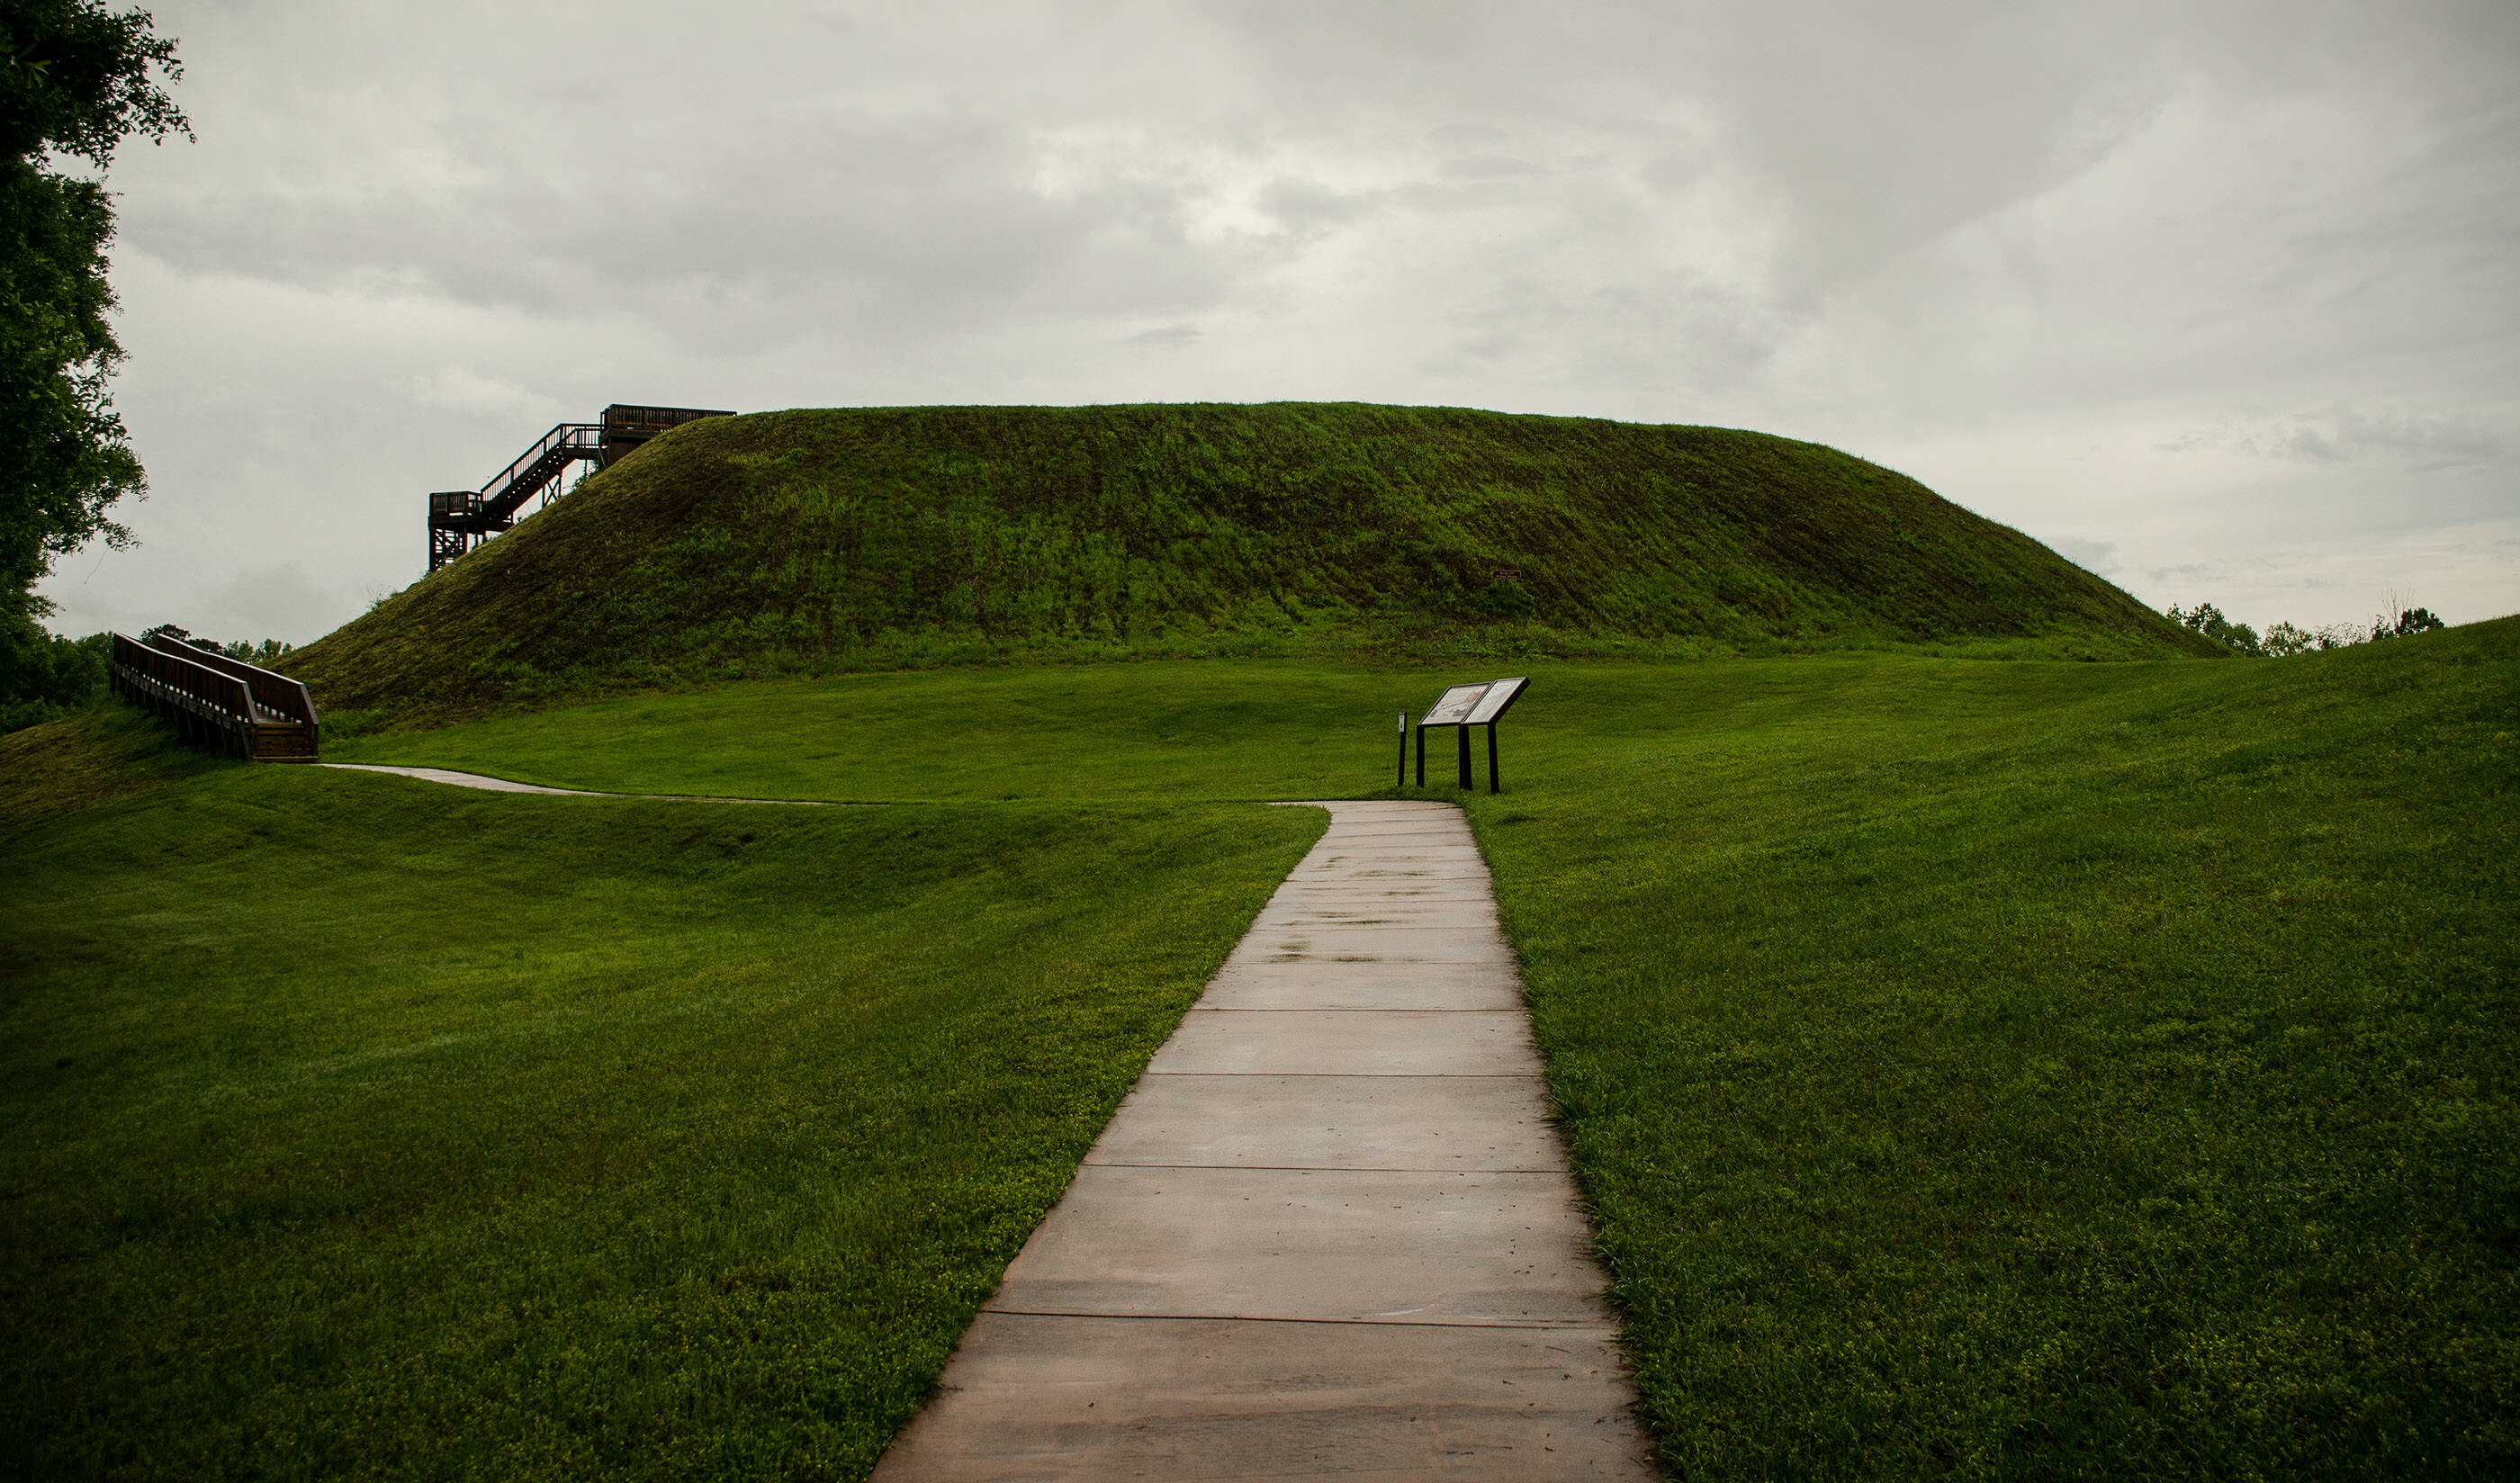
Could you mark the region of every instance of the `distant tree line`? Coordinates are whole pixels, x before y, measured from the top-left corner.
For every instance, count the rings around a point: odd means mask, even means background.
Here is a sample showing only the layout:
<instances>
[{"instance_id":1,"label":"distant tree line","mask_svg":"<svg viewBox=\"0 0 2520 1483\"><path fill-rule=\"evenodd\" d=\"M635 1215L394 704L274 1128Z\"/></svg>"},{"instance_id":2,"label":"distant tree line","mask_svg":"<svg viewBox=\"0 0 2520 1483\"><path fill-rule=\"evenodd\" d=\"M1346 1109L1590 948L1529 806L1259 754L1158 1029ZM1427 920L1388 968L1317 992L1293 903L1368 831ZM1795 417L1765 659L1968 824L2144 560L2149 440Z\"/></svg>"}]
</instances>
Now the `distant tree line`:
<instances>
[{"instance_id":1,"label":"distant tree line","mask_svg":"<svg viewBox=\"0 0 2520 1483\"><path fill-rule=\"evenodd\" d=\"M87 703L103 691L111 650L111 634L99 633L77 641L48 634L31 624L0 626L0 676L5 676L5 690L0 692L0 733L12 732L61 716Z\"/></svg>"},{"instance_id":2,"label":"distant tree line","mask_svg":"<svg viewBox=\"0 0 2520 1483\"><path fill-rule=\"evenodd\" d=\"M0 729L17 729L80 703L102 686L108 642L102 634L69 641L45 631L52 605L32 591L60 558L96 539L127 547L131 533L107 516L112 505L146 491L145 475L110 399L108 382L123 356L108 317L116 304L106 271L114 223L112 198L100 182L58 167L67 161L100 174L124 137L190 137L187 121L162 85L180 76L172 40L156 35L146 11L109 12L99 0L8 0L0 5Z\"/></svg>"},{"instance_id":3,"label":"distant tree line","mask_svg":"<svg viewBox=\"0 0 2520 1483\"><path fill-rule=\"evenodd\" d=\"M2376 614L2365 624L2344 623L2307 629L2288 622L2275 622L2262 636L2249 625L2230 621L2214 604L2200 603L2185 610L2175 605L2166 610L2171 619L2240 655L2255 657L2281 657L2418 634L2450 626L2426 607L2397 606L2395 614Z\"/></svg>"}]
</instances>

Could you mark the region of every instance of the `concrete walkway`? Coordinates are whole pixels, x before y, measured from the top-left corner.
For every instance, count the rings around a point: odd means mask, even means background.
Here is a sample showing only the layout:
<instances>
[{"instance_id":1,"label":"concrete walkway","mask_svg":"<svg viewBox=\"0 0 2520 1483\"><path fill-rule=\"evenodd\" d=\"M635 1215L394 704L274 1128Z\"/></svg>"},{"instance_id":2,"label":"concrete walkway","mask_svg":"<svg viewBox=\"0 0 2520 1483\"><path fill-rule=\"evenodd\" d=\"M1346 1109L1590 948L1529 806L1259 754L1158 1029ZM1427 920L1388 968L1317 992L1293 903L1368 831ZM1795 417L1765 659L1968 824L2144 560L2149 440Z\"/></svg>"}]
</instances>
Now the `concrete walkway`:
<instances>
[{"instance_id":1,"label":"concrete walkway","mask_svg":"<svg viewBox=\"0 0 2520 1483\"><path fill-rule=\"evenodd\" d=\"M389 774L442 785L488 791L580 797L636 798L652 800L774 804L800 806L840 806L821 800L763 799L698 795L670 795L620 793L549 787L458 771L428 767L368 764L324 763L318 765L338 769Z\"/></svg>"},{"instance_id":2,"label":"concrete walkway","mask_svg":"<svg viewBox=\"0 0 2520 1483\"><path fill-rule=\"evenodd\" d=\"M1487 871L1458 809L1432 802L1328 803L1333 826L1290 876L1127 1099L962 1342L933 1399L876 1469L878 1481L1163 1478L1650 1478L1598 1270L1547 1104L1511 953L1498 929Z\"/></svg>"}]
</instances>

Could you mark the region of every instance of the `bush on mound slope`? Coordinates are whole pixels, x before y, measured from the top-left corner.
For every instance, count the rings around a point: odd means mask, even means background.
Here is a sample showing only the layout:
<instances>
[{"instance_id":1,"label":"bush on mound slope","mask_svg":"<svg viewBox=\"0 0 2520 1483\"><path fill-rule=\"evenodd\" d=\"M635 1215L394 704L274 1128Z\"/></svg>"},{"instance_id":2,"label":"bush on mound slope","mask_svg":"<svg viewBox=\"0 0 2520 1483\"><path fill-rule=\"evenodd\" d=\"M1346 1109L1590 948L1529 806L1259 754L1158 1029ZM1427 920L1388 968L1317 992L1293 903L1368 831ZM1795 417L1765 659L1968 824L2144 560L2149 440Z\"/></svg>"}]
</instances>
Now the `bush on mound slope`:
<instances>
[{"instance_id":1,"label":"bush on mound slope","mask_svg":"<svg viewBox=\"0 0 2520 1483\"><path fill-rule=\"evenodd\" d=\"M793 411L702 422L658 439L544 513L292 658L329 704L442 714L565 692L779 672L1061 655L1245 653L1304 650L1696 653L1785 646L2004 642L2017 652L2114 657L2205 652L2193 637L2025 536L1956 507L1911 479L1831 449L1745 431L1367 404L959 407Z\"/></svg>"}]
</instances>

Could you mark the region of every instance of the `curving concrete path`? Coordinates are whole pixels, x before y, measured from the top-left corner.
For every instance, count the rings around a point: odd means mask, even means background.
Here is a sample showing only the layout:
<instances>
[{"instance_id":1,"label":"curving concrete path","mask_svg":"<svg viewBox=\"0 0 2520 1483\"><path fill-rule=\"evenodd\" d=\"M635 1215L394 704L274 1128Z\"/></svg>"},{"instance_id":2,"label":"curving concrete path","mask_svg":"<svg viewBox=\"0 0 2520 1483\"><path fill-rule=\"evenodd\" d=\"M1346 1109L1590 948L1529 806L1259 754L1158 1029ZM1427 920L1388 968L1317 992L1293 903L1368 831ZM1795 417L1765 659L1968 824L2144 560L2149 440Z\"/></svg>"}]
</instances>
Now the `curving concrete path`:
<instances>
[{"instance_id":1,"label":"curving concrete path","mask_svg":"<svg viewBox=\"0 0 2520 1483\"><path fill-rule=\"evenodd\" d=\"M841 806L822 800L763 799L700 795L621 793L550 787L459 771L428 767L370 764L322 763L326 767L394 775L436 784L487 791L578 797L632 798L665 801L718 802L805 806Z\"/></svg>"},{"instance_id":2,"label":"curving concrete path","mask_svg":"<svg viewBox=\"0 0 2520 1483\"><path fill-rule=\"evenodd\" d=\"M1459 810L1441 803L1328 803L1332 827L1286 880L1113 1117L1067 1191L1012 1265L944 1371L938 1393L877 1467L878 1483L995 1479L1213 1478L1652 1478L1582 1217L1548 1105L1510 950L1498 929L1487 871Z\"/></svg>"}]
</instances>

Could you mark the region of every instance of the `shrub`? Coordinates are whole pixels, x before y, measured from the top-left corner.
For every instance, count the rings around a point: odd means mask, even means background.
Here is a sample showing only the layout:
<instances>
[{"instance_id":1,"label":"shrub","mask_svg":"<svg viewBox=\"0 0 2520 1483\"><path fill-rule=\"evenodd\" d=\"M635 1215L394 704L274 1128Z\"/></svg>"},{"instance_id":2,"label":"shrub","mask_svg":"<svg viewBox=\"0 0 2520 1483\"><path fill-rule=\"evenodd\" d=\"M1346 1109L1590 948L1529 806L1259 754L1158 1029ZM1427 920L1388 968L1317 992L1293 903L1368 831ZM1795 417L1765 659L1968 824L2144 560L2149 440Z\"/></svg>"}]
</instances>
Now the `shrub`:
<instances>
[{"instance_id":1,"label":"shrub","mask_svg":"<svg viewBox=\"0 0 2520 1483\"><path fill-rule=\"evenodd\" d=\"M93 700L105 689L111 635L101 633L77 640L52 635L31 623L0 627L0 733L12 732L56 718Z\"/></svg>"},{"instance_id":2,"label":"shrub","mask_svg":"<svg viewBox=\"0 0 2520 1483\"><path fill-rule=\"evenodd\" d=\"M2256 632L2249 625L2233 623L2214 605L2201 603L2185 612L2175 605L2167 610L2167 615L2173 620L2234 652L2246 656L2265 656L2267 652Z\"/></svg>"},{"instance_id":3,"label":"shrub","mask_svg":"<svg viewBox=\"0 0 2520 1483\"><path fill-rule=\"evenodd\" d=\"M2282 657L2398 637L2406 637L2447 628L2449 623L2423 607L2403 607L2392 598L2395 614L2375 614L2366 625L2335 624L2309 630L2286 621L2272 624L2261 638L2248 625L2231 623L2214 605L2201 603L2186 611L2175 606L2166 610L2170 618L2238 653L2251 656Z\"/></svg>"}]
</instances>

